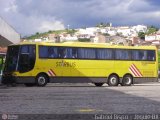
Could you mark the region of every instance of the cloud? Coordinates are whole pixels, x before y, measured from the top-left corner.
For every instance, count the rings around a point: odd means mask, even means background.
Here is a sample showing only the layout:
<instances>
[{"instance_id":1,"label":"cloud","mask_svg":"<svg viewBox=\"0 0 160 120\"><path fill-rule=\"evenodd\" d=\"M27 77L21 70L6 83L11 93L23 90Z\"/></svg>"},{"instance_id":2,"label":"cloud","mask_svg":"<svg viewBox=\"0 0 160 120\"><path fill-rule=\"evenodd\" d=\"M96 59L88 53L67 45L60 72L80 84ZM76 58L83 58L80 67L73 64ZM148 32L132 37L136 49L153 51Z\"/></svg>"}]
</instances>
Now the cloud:
<instances>
[{"instance_id":1,"label":"cloud","mask_svg":"<svg viewBox=\"0 0 160 120\"><path fill-rule=\"evenodd\" d=\"M50 22L48 21L43 21L38 29L38 31L42 32L50 30L59 30L64 29L64 25L59 21Z\"/></svg>"},{"instance_id":2,"label":"cloud","mask_svg":"<svg viewBox=\"0 0 160 120\"><path fill-rule=\"evenodd\" d=\"M13 26L16 30L17 31L23 36L25 35L29 35L33 34L37 32L46 32L50 30L56 30L65 29L65 27L63 23L60 18L59 20L55 18L55 16L49 15L47 16L44 12L43 14L39 14L37 9L35 11L33 6L32 8L32 0L28 0L23 3L23 5L20 1L18 5L17 2L19 1L15 0L9 0L9 2L7 3L3 1L4 6L2 10L1 15L5 18L7 22ZM29 14L27 14L27 11L29 11ZM24 11L23 10L26 10L26 12ZM31 11L28 10L30 9ZM23 8L24 6L24 9Z\"/></svg>"},{"instance_id":3,"label":"cloud","mask_svg":"<svg viewBox=\"0 0 160 120\"><path fill-rule=\"evenodd\" d=\"M0 15L16 29L20 33L23 35L33 34L37 32L44 32L49 30L64 29L69 24L71 28L86 27L93 26L101 22L111 22L115 25L135 25L139 24L154 25L160 27L159 23L160 9L159 7L160 3L158 0L46 0L6 0L0 0Z\"/></svg>"},{"instance_id":4,"label":"cloud","mask_svg":"<svg viewBox=\"0 0 160 120\"><path fill-rule=\"evenodd\" d=\"M160 10L159 6L157 6L157 5L152 3L151 1L156 1L154 0L134 0L130 6L129 5L129 10L131 10L133 12L149 12L153 11L151 12L158 11ZM158 1L157 3L159 3Z\"/></svg>"}]
</instances>

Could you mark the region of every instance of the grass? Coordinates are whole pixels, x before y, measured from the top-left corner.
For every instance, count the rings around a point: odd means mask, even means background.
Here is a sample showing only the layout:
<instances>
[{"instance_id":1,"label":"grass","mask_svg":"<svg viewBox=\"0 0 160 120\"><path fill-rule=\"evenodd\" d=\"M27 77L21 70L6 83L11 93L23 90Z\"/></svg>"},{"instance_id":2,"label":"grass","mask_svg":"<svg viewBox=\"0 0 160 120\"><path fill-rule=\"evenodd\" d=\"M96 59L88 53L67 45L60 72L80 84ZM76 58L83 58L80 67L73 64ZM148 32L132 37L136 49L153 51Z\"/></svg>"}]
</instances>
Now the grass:
<instances>
[{"instance_id":1,"label":"grass","mask_svg":"<svg viewBox=\"0 0 160 120\"><path fill-rule=\"evenodd\" d=\"M67 30L59 30L53 31L55 30L51 31L51 30L47 32L41 33L37 32L37 33L28 37L23 37L28 40L33 39L37 39L41 38L48 37L49 34L54 34L58 35L62 33L72 34L76 32L77 31L73 29L69 30L65 29Z\"/></svg>"}]
</instances>

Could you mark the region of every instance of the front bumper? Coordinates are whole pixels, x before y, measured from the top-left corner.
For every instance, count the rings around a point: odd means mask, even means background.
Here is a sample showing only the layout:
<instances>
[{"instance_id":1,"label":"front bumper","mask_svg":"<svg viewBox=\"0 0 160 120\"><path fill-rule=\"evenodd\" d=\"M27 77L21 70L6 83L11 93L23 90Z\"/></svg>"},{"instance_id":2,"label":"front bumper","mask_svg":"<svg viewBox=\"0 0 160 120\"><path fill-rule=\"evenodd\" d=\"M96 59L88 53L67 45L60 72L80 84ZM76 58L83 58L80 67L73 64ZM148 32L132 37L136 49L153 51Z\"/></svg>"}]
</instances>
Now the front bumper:
<instances>
[{"instance_id":1,"label":"front bumper","mask_svg":"<svg viewBox=\"0 0 160 120\"><path fill-rule=\"evenodd\" d=\"M11 74L13 73L6 73L2 75L2 84L16 83L16 77Z\"/></svg>"}]
</instances>

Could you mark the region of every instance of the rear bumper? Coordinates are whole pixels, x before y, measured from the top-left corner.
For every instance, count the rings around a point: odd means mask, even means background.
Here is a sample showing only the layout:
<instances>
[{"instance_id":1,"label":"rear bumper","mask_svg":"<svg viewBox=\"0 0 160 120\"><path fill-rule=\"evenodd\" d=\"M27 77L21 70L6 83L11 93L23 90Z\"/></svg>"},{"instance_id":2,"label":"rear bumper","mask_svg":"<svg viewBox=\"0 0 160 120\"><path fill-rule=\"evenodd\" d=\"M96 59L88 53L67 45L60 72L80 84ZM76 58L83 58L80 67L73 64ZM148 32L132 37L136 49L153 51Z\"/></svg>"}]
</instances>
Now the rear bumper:
<instances>
[{"instance_id":1,"label":"rear bumper","mask_svg":"<svg viewBox=\"0 0 160 120\"><path fill-rule=\"evenodd\" d=\"M158 82L158 78L154 77L149 77L151 78L134 78L133 82L134 84L141 83L155 82Z\"/></svg>"}]
</instances>

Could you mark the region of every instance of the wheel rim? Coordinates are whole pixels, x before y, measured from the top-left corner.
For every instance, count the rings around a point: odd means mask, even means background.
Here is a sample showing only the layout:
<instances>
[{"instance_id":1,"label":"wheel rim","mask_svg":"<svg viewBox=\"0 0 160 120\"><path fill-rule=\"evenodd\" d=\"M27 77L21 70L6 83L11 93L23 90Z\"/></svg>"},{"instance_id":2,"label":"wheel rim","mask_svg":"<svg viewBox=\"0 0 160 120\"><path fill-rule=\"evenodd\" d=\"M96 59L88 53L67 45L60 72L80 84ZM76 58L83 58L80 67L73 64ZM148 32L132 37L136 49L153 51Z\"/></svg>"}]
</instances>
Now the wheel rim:
<instances>
[{"instance_id":1,"label":"wheel rim","mask_svg":"<svg viewBox=\"0 0 160 120\"><path fill-rule=\"evenodd\" d=\"M132 81L130 77L126 77L125 80L125 84L128 85L132 82L130 81Z\"/></svg>"},{"instance_id":2,"label":"wheel rim","mask_svg":"<svg viewBox=\"0 0 160 120\"><path fill-rule=\"evenodd\" d=\"M110 82L113 86L114 85L117 83L117 78L115 77L111 77Z\"/></svg>"},{"instance_id":3,"label":"wheel rim","mask_svg":"<svg viewBox=\"0 0 160 120\"><path fill-rule=\"evenodd\" d=\"M38 80L38 84L41 85L45 84L46 80L44 77L39 77Z\"/></svg>"}]
</instances>

